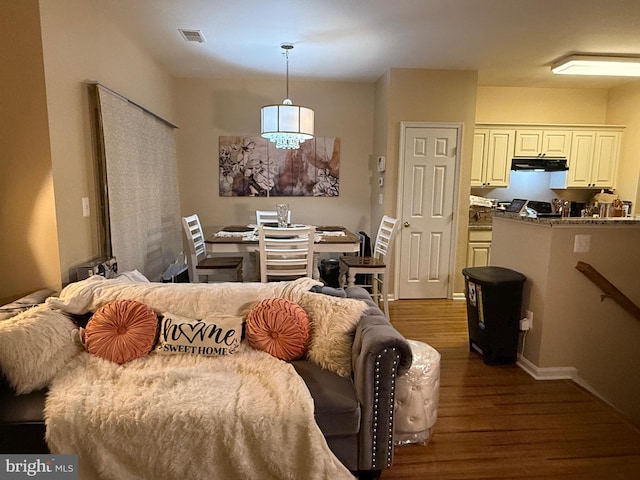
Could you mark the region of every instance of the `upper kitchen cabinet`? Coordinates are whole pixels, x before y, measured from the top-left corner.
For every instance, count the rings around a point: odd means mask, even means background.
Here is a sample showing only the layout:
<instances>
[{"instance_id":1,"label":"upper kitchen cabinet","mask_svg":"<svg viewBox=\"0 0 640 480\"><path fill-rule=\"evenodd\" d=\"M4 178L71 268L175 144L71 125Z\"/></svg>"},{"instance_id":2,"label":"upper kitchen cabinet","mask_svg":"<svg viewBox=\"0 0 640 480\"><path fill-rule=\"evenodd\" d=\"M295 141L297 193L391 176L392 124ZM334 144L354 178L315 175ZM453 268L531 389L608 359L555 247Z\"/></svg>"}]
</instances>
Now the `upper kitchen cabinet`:
<instances>
[{"instance_id":1,"label":"upper kitchen cabinet","mask_svg":"<svg viewBox=\"0 0 640 480\"><path fill-rule=\"evenodd\" d=\"M471 183L471 187L508 187L511 161L513 156L516 130L514 129L476 128L474 132L473 155L472 162Z\"/></svg>"},{"instance_id":2,"label":"upper kitchen cabinet","mask_svg":"<svg viewBox=\"0 0 640 480\"><path fill-rule=\"evenodd\" d=\"M568 159L569 172L552 172L551 177L550 188L610 188L614 187L616 173L620 149L621 135L621 130L593 130L585 129L574 131L572 135L571 150Z\"/></svg>"},{"instance_id":3,"label":"upper kitchen cabinet","mask_svg":"<svg viewBox=\"0 0 640 480\"><path fill-rule=\"evenodd\" d=\"M543 156L554 157L567 157L570 151L571 139L571 130L559 130L551 129L547 130L537 129L519 129L516 131L515 144L515 157L539 157Z\"/></svg>"}]
</instances>

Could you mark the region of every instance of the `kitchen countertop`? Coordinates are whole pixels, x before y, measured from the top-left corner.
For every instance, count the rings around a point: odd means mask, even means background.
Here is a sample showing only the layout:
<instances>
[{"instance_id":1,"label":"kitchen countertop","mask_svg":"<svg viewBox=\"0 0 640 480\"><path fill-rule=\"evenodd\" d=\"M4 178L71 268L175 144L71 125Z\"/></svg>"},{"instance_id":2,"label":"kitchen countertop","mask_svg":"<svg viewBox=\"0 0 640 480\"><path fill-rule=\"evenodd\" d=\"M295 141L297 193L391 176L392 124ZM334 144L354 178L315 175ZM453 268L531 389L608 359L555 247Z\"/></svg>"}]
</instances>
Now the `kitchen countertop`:
<instances>
[{"instance_id":1,"label":"kitchen countertop","mask_svg":"<svg viewBox=\"0 0 640 480\"><path fill-rule=\"evenodd\" d=\"M494 218L501 218L514 220L549 226L551 227L558 226L569 226L592 225L621 226L625 225L634 226L640 226L640 218L624 217L613 217L601 218L579 217L547 218L539 218L523 217L516 213L512 213L496 211L492 213Z\"/></svg>"},{"instance_id":2,"label":"kitchen countertop","mask_svg":"<svg viewBox=\"0 0 640 480\"><path fill-rule=\"evenodd\" d=\"M470 223L468 227L469 230L476 231L491 231L492 229L492 224L472 224Z\"/></svg>"}]
</instances>

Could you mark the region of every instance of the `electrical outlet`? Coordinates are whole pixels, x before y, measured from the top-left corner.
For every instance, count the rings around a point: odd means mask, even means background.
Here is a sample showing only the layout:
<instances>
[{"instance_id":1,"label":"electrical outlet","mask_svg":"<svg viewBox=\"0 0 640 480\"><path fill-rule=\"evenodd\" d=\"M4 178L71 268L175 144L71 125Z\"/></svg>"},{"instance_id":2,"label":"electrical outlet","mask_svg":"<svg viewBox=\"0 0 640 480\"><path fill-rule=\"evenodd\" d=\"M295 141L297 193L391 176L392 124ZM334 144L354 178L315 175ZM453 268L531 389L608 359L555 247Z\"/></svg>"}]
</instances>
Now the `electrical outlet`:
<instances>
[{"instance_id":1,"label":"electrical outlet","mask_svg":"<svg viewBox=\"0 0 640 480\"><path fill-rule=\"evenodd\" d=\"M522 331L526 331L531 329L532 328L533 320L533 312L528 310L526 310L526 317L521 319L520 322L520 330Z\"/></svg>"},{"instance_id":2,"label":"electrical outlet","mask_svg":"<svg viewBox=\"0 0 640 480\"><path fill-rule=\"evenodd\" d=\"M378 201L379 205L383 205L383 195L381 192L378 196Z\"/></svg>"},{"instance_id":3,"label":"electrical outlet","mask_svg":"<svg viewBox=\"0 0 640 480\"><path fill-rule=\"evenodd\" d=\"M575 235L574 240L574 253L585 253L589 252L590 248L591 235Z\"/></svg>"}]
</instances>

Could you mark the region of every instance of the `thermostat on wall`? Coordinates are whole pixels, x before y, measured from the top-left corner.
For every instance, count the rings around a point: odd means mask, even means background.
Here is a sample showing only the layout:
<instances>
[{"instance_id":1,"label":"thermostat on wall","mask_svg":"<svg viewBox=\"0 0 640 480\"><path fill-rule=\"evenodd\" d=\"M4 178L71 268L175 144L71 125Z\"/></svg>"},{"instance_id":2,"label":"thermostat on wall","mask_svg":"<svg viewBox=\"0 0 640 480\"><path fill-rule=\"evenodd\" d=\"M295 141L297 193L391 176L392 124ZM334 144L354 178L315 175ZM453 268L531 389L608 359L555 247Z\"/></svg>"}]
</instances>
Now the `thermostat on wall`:
<instances>
[{"instance_id":1,"label":"thermostat on wall","mask_svg":"<svg viewBox=\"0 0 640 480\"><path fill-rule=\"evenodd\" d=\"M377 168L379 172L384 172L385 170L385 157L383 156L378 156L377 159Z\"/></svg>"}]
</instances>

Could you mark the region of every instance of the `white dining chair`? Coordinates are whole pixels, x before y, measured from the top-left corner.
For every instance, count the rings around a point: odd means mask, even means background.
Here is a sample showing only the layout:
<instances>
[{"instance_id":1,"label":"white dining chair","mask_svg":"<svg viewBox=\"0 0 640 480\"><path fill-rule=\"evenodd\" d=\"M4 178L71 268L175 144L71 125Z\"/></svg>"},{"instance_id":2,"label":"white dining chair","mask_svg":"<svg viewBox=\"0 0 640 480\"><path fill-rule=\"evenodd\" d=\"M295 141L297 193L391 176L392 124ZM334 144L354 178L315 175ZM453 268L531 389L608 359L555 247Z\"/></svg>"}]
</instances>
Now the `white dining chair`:
<instances>
[{"instance_id":1,"label":"white dining chair","mask_svg":"<svg viewBox=\"0 0 640 480\"><path fill-rule=\"evenodd\" d=\"M313 269L313 257L315 230L315 226L299 226L283 228L275 227L269 227L262 225L259 229L260 270L261 282L266 283L269 279L288 280L303 277L312 277Z\"/></svg>"},{"instance_id":2,"label":"white dining chair","mask_svg":"<svg viewBox=\"0 0 640 480\"><path fill-rule=\"evenodd\" d=\"M243 279L242 273L243 257L231 256L208 256L206 251L205 238L198 215L193 215L182 218L183 228L187 241L189 254L187 259L190 281L199 283L203 276L208 282L209 276L224 272L235 272L235 280L241 282Z\"/></svg>"},{"instance_id":3,"label":"white dining chair","mask_svg":"<svg viewBox=\"0 0 640 480\"><path fill-rule=\"evenodd\" d=\"M340 279L343 286L345 276L348 287L356 284L356 275L360 274L366 276L363 278L371 278L371 283L359 285L366 287L370 287L372 291L371 296L378 302L382 296L385 315L389 316L388 307L388 281L389 261L398 225L397 219L383 215L375 241L373 255L371 256L358 256L346 255L340 257Z\"/></svg>"},{"instance_id":4,"label":"white dining chair","mask_svg":"<svg viewBox=\"0 0 640 480\"><path fill-rule=\"evenodd\" d=\"M256 210L256 225L263 225L267 223L277 223L278 219L277 216L277 212L275 211ZM291 211L289 209L287 217L287 223L290 224L291 222Z\"/></svg>"}]
</instances>

